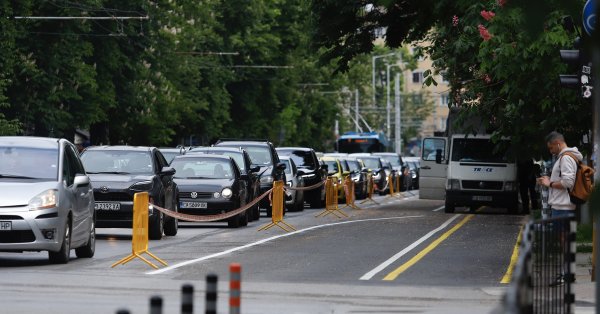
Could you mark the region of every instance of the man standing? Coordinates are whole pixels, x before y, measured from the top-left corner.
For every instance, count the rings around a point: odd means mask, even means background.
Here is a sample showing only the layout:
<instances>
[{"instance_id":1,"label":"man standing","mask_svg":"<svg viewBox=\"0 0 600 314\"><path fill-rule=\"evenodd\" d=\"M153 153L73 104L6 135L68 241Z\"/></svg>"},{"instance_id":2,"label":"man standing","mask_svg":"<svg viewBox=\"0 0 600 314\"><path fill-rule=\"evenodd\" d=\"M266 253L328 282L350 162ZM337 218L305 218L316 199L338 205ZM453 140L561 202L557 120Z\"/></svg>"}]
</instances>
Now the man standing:
<instances>
[{"instance_id":1,"label":"man standing","mask_svg":"<svg viewBox=\"0 0 600 314\"><path fill-rule=\"evenodd\" d=\"M551 132L546 138L547 147L552 155L557 155L557 159L552 168L550 177L545 176L538 178L538 183L549 188L549 197L548 202L552 211L552 217L559 217L570 216L575 217L575 205L571 203L568 190L573 188L575 181L578 161L565 153L569 152L580 161L584 158L576 147L568 147L564 139L563 135L557 132Z\"/></svg>"},{"instance_id":2,"label":"man standing","mask_svg":"<svg viewBox=\"0 0 600 314\"><path fill-rule=\"evenodd\" d=\"M583 157L576 147L570 148L565 142L563 135L557 132L551 132L546 138L547 147L552 155L556 155L557 158L552 169L550 177L544 175L538 179L538 183L543 186L548 187L549 191L548 203L551 209L552 218L563 217L575 217L575 212L576 206L571 202L568 190L573 188L575 181L578 162L582 160ZM565 222L552 222L553 230L555 227L559 237L560 245L563 249L566 249L566 234ZM549 286L561 286L564 282L564 278L565 270L564 265L562 271ZM576 160L571 156L575 156Z\"/></svg>"}]
</instances>

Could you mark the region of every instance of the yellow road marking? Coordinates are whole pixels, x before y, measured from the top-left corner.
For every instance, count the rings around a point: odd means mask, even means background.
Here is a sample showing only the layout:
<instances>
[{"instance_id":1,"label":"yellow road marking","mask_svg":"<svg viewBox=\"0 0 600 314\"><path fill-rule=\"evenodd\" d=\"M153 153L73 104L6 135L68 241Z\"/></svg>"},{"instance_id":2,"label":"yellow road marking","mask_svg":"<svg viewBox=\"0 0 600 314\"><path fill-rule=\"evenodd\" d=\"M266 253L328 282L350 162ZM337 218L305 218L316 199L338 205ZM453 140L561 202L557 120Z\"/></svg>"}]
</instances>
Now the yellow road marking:
<instances>
[{"instance_id":1,"label":"yellow road marking","mask_svg":"<svg viewBox=\"0 0 600 314\"><path fill-rule=\"evenodd\" d=\"M511 281L513 271L518 260L519 253L519 249L522 239L522 234L523 228L521 228L519 232L517 240L513 249L513 251L508 268L500 283L503 284L509 284Z\"/></svg>"},{"instance_id":2,"label":"yellow road marking","mask_svg":"<svg viewBox=\"0 0 600 314\"><path fill-rule=\"evenodd\" d=\"M383 280L388 281L394 280L402 273L415 264L435 248L452 234L474 217L474 214L469 214L464 219L433 242L423 250L416 255L407 262L399 267L395 270L385 276Z\"/></svg>"}]
</instances>

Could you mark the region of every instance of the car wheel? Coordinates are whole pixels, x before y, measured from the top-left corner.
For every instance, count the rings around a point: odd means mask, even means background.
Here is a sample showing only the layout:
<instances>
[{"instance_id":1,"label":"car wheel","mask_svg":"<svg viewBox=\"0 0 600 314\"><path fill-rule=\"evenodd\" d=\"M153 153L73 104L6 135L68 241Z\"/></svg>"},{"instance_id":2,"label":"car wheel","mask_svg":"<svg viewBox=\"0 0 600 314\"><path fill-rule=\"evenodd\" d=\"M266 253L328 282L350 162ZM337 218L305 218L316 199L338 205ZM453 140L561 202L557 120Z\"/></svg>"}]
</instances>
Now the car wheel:
<instances>
[{"instance_id":1,"label":"car wheel","mask_svg":"<svg viewBox=\"0 0 600 314\"><path fill-rule=\"evenodd\" d=\"M304 201L302 200L298 200L300 201L297 201L294 205L293 211L299 212L304 210Z\"/></svg>"},{"instance_id":2,"label":"car wheel","mask_svg":"<svg viewBox=\"0 0 600 314\"><path fill-rule=\"evenodd\" d=\"M240 217L241 221L240 225L243 226L247 226L249 222L249 213L248 211L244 211L246 212L242 213Z\"/></svg>"},{"instance_id":3,"label":"car wheel","mask_svg":"<svg viewBox=\"0 0 600 314\"><path fill-rule=\"evenodd\" d=\"M158 212L158 215L154 217L155 218L150 220L149 228L148 233L149 231L149 239L154 240L158 240L162 239L163 232L164 232L163 228L164 218L162 212Z\"/></svg>"},{"instance_id":4,"label":"car wheel","mask_svg":"<svg viewBox=\"0 0 600 314\"><path fill-rule=\"evenodd\" d=\"M232 228L236 228L240 227L241 219L239 214L230 218L229 217L228 223L228 227Z\"/></svg>"},{"instance_id":5,"label":"car wheel","mask_svg":"<svg viewBox=\"0 0 600 314\"><path fill-rule=\"evenodd\" d=\"M164 227L164 231L165 235L169 236L173 236L177 235L178 231L178 219L176 218L170 217L166 222ZM178 212L178 205L175 204L172 209L173 211Z\"/></svg>"},{"instance_id":6,"label":"car wheel","mask_svg":"<svg viewBox=\"0 0 600 314\"><path fill-rule=\"evenodd\" d=\"M96 239L95 228L95 222L96 221L92 220L90 233L88 241L84 246L75 249L76 256L79 258L90 258L94 256L95 252L95 243Z\"/></svg>"},{"instance_id":7,"label":"car wheel","mask_svg":"<svg viewBox=\"0 0 600 314\"><path fill-rule=\"evenodd\" d=\"M445 210L444 208L445 213L454 213L455 210L455 206L452 204L450 204L446 202L445 205Z\"/></svg>"},{"instance_id":8,"label":"car wheel","mask_svg":"<svg viewBox=\"0 0 600 314\"><path fill-rule=\"evenodd\" d=\"M56 264L64 264L68 263L70 255L71 233L71 222L69 218L65 227L65 231L61 247L58 252L53 252L49 251L48 253L50 262Z\"/></svg>"}]
</instances>

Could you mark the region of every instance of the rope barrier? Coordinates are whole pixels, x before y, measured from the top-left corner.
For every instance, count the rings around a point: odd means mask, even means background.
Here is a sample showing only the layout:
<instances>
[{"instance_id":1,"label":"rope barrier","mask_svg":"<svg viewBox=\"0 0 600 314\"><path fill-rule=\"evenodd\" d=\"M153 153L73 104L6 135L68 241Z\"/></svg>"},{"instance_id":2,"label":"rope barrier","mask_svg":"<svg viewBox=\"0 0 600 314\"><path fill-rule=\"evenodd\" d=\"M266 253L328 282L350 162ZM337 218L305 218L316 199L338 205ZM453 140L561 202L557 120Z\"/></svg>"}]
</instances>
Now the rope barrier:
<instances>
[{"instance_id":1,"label":"rope barrier","mask_svg":"<svg viewBox=\"0 0 600 314\"><path fill-rule=\"evenodd\" d=\"M325 184L326 180L321 181L321 182L311 186L307 187L290 187L284 186L284 189L287 190L305 191L315 189L320 187Z\"/></svg>"},{"instance_id":2,"label":"rope barrier","mask_svg":"<svg viewBox=\"0 0 600 314\"><path fill-rule=\"evenodd\" d=\"M269 195L273 189L271 188L255 199L249 203L242 207L222 214L210 215L199 215L185 214L177 212L167 209L161 207L153 204L152 206L166 215L180 220L192 222L211 222L218 221L230 218L239 214L247 210L257 204L261 200Z\"/></svg>"}]
</instances>

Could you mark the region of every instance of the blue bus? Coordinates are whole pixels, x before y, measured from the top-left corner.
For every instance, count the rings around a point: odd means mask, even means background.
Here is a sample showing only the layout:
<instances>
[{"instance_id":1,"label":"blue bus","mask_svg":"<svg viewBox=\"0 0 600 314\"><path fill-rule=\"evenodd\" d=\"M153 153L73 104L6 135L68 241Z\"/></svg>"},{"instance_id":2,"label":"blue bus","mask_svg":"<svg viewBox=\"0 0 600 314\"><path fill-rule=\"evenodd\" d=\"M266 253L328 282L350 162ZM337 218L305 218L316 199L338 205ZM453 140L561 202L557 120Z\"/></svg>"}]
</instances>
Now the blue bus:
<instances>
[{"instance_id":1,"label":"blue bus","mask_svg":"<svg viewBox=\"0 0 600 314\"><path fill-rule=\"evenodd\" d=\"M355 132L345 132L336 142L336 151L342 153L363 153L386 152L389 144L384 134L375 132L367 132L363 133Z\"/></svg>"}]
</instances>

